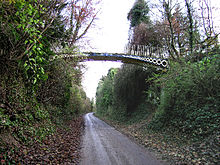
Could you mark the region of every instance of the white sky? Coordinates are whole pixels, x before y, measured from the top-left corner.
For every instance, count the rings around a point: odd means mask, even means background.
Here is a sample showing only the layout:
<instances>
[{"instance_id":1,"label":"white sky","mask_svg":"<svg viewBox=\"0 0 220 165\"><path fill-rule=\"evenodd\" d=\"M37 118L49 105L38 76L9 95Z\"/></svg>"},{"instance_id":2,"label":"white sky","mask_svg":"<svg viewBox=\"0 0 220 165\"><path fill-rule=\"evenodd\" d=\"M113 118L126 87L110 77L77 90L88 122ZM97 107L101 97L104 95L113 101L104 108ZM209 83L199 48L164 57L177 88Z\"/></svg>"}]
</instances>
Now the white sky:
<instances>
[{"instance_id":1,"label":"white sky","mask_svg":"<svg viewBox=\"0 0 220 165\"><path fill-rule=\"evenodd\" d=\"M96 50L100 52L123 52L126 42L127 44L128 38L129 23L127 20L127 14L133 5L133 4L135 0L102 0L102 4L100 13L98 16L98 20L96 20L95 24L95 28L90 31L87 36L89 36L90 41L92 45L95 49Z\"/></svg>"},{"instance_id":2,"label":"white sky","mask_svg":"<svg viewBox=\"0 0 220 165\"><path fill-rule=\"evenodd\" d=\"M86 51L91 51L115 53L119 53L124 51L124 48L128 41L128 37L129 23L127 20L127 14L130 10L134 4L135 0L102 0L101 12L98 17L98 20L96 20L96 26L92 29L91 29L87 35L92 50L87 49ZM120 67L122 63L114 62L106 62L90 61L85 63L87 67L87 71L85 71L83 80L82 84L89 98L95 98L96 89L99 81L102 76L107 74L108 70L111 68ZM217 13L212 13L215 20L215 25L220 26L220 22L219 13L215 12ZM220 7L220 0L211 0L211 4L216 8ZM218 30L219 33L219 27Z\"/></svg>"},{"instance_id":3,"label":"white sky","mask_svg":"<svg viewBox=\"0 0 220 165\"><path fill-rule=\"evenodd\" d=\"M89 39L91 45L93 49L91 51L103 52L116 53L124 52L124 48L128 41L128 37L129 23L127 20L127 14L133 5L134 0L102 0L102 9L96 22L95 28L90 31L87 35ZM82 84L86 93L89 98L95 98L96 90L98 83L100 79L103 75L107 75L108 70L111 68L121 67L121 63L117 62L89 61L84 63L87 67L87 71L85 72ZM86 50L89 51L91 50Z\"/></svg>"},{"instance_id":4,"label":"white sky","mask_svg":"<svg viewBox=\"0 0 220 165\"><path fill-rule=\"evenodd\" d=\"M89 62L85 62L86 66L86 71L85 71L82 83L84 89L87 95L90 99L95 98L96 91L98 84L99 81L103 75L107 75L109 69L112 68L117 68L121 66L121 63L119 62L113 62L107 61L109 62L99 61L87 61Z\"/></svg>"}]
</instances>

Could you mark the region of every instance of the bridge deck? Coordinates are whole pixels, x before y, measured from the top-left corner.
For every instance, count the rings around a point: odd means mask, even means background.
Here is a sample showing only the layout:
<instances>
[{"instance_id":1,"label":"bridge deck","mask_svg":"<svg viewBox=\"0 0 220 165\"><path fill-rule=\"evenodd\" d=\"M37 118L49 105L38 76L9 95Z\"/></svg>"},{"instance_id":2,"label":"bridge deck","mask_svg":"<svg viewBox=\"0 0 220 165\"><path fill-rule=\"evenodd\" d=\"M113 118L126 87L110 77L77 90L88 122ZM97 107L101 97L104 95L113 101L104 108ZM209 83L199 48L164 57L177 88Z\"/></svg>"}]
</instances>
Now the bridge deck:
<instances>
[{"instance_id":1,"label":"bridge deck","mask_svg":"<svg viewBox=\"0 0 220 165\"><path fill-rule=\"evenodd\" d=\"M78 57L82 57L81 60L82 61L96 60L101 61L120 61L124 63L142 64L144 64L149 63L160 67L164 67L164 68L168 67L168 61L167 59L163 59L152 57L141 56L124 54L120 53L100 53L88 52L84 52L81 54L73 55L67 54L63 54L61 55L65 58Z\"/></svg>"}]
</instances>

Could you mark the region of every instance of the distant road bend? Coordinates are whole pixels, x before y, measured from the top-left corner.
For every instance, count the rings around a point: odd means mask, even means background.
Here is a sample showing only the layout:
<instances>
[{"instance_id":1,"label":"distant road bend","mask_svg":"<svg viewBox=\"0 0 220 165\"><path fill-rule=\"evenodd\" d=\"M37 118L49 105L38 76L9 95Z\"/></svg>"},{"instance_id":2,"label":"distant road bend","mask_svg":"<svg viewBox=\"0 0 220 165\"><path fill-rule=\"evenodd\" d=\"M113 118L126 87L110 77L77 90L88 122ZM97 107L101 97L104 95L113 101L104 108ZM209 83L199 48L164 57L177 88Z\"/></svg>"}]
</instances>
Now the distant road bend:
<instances>
[{"instance_id":1,"label":"distant road bend","mask_svg":"<svg viewBox=\"0 0 220 165\"><path fill-rule=\"evenodd\" d=\"M162 163L158 160L148 151L145 148L138 145L133 142L127 137L116 130L115 129L93 115L93 113L89 113L85 115L85 125L86 123L84 138L83 136L83 141L82 158L81 165L162 165Z\"/></svg>"}]
</instances>

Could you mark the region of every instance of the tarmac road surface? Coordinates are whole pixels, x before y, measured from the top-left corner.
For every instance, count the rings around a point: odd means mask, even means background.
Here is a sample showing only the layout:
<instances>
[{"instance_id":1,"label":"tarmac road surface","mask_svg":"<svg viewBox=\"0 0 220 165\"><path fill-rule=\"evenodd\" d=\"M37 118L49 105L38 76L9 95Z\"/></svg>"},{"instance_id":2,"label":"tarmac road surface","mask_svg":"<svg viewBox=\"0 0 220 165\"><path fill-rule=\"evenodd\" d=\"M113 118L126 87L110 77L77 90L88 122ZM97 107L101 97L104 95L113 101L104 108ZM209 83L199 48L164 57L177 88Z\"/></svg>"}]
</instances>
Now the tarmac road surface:
<instances>
[{"instance_id":1,"label":"tarmac road surface","mask_svg":"<svg viewBox=\"0 0 220 165\"><path fill-rule=\"evenodd\" d=\"M143 147L137 144L132 141L127 137L116 130L115 129L93 115L93 113L89 113L85 115L85 134L83 135L83 139L82 158L81 165L162 165L162 163L158 160L148 151Z\"/></svg>"}]
</instances>

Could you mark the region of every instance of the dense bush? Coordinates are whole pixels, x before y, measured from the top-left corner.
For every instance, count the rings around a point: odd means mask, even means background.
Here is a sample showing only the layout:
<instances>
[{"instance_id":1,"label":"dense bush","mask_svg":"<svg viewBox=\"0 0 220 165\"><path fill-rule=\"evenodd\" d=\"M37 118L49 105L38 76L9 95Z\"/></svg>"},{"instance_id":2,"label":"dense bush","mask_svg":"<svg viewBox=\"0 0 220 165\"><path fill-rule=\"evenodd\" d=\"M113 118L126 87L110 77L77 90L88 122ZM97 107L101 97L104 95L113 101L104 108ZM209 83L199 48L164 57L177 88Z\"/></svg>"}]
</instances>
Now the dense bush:
<instances>
[{"instance_id":1,"label":"dense bush","mask_svg":"<svg viewBox=\"0 0 220 165\"><path fill-rule=\"evenodd\" d=\"M5 147L5 141L1 139L1 135L6 132L15 138L21 143L30 143L34 139L39 140L52 133L57 122L63 122L75 117L86 110L90 109L91 104L81 87L81 66L76 60L68 61L60 59L52 60L54 56L54 50L61 49L66 46L67 36L69 33L66 29L64 21L64 17L61 13L64 8L67 4L63 1L22 1L24 0L10 1L4 0L0 2L0 92L0 147Z\"/></svg>"},{"instance_id":2,"label":"dense bush","mask_svg":"<svg viewBox=\"0 0 220 165\"><path fill-rule=\"evenodd\" d=\"M103 115L111 115L113 106L113 92L114 82L114 78L118 70L118 69L111 68L108 72L107 76L103 77L102 78L99 83L97 88L96 99L96 103L97 113Z\"/></svg>"},{"instance_id":3,"label":"dense bush","mask_svg":"<svg viewBox=\"0 0 220 165\"><path fill-rule=\"evenodd\" d=\"M152 81L146 82L146 78L150 78L153 75L158 72L155 68L150 66L144 71L143 67L130 64L124 64L118 71L116 75L111 68L107 76L102 78L99 83L97 90L96 99L97 113L122 121L127 120L134 113L139 109L142 111L146 110L146 115L148 112L148 105L144 106L140 106L145 100L146 94L145 89L146 91L152 82ZM150 104L149 102L146 104Z\"/></svg>"},{"instance_id":4,"label":"dense bush","mask_svg":"<svg viewBox=\"0 0 220 165\"><path fill-rule=\"evenodd\" d=\"M39 140L43 138L47 135L53 132L55 124L61 124L81 114L91 110L91 105L90 101L87 97L80 84L75 83L77 78L76 73L76 69L72 68L68 63L63 60L59 60L48 66L49 67L45 71L48 76L47 81L43 81L41 85L36 89L34 95L30 95L29 90L23 80L21 75L13 73L14 77L6 76L1 78L0 91L1 89L0 98L0 132L7 130L11 132L14 136L22 142L26 143L30 143L32 141L30 139L34 137Z\"/></svg>"},{"instance_id":5,"label":"dense bush","mask_svg":"<svg viewBox=\"0 0 220 165\"><path fill-rule=\"evenodd\" d=\"M179 131L196 136L209 134L215 130L219 129L219 119L218 117L220 113L219 109L220 103L220 86L219 88L220 80L220 60L219 55L214 55L216 56L207 57L200 61L195 63L186 63L183 67L183 64L176 64L171 67L168 73L163 75L160 79L163 88L160 100L160 104L153 120L151 123L151 127L155 129L160 129L165 126L171 126L177 128Z\"/></svg>"},{"instance_id":6,"label":"dense bush","mask_svg":"<svg viewBox=\"0 0 220 165\"><path fill-rule=\"evenodd\" d=\"M36 92L37 94L37 99L40 103L50 107L51 105L54 106L55 111L51 108L48 109L50 114L52 118L57 118L65 120L91 110L91 104L84 91L81 86L81 75L82 77L81 69L82 65L80 65L72 59L71 62L66 61L62 59L56 59L58 60L51 61L50 65L47 66L46 73L48 73L48 79L41 84Z\"/></svg>"},{"instance_id":7,"label":"dense bush","mask_svg":"<svg viewBox=\"0 0 220 165\"><path fill-rule=\"evenodd\" d=\"M156 130L171 128L186 135L196 137L203 137L209 135L219 129L219 117L220 113L219 109L220 103L220 78L220 55L210 55L197 62L191 62L171 63L169 70L166 72L162 72L152 67L148 67L145 71L142 67L124 64L118 71L116 75L111 76L111 69L107 76L102 78L97 89L96 101L98 114L120 121L131 123L146 119L149 115L154 114L154 118L150 121L149 128Z\"/></svg>"},{"instance_id":8,"label":"dense bush","mask_svg":"<svg viewBox=\"0 0 220 165\"><path fill-rule=\"evenodd\" d=\"M145 71L142 66L137 66L129 64L126 64L122 66L115 78L114 89L114 103L117 108L118 109L122 109L124 106L125 110L125 111L128 116L135 111L139 104L143 102L144 99L145 101L146 94L144 91L148 89L151 83L150 81L146 83L146 79L152 77L153 74L157 72L155 68L153 67L148 66L148 67Z\"/></svg>"}]
</instances>

